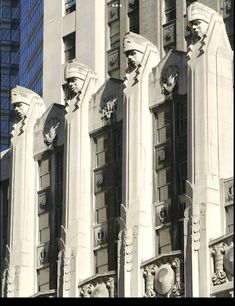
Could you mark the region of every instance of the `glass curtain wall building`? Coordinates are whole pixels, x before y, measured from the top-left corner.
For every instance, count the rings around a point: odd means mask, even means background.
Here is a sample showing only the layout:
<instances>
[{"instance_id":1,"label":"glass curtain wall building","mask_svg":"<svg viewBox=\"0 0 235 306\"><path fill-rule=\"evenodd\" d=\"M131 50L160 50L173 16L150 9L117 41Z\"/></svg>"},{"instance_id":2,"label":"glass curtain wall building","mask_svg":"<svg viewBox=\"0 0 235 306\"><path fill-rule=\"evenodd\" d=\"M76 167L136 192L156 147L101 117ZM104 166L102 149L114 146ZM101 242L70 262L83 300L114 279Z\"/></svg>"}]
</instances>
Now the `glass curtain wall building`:
<instances>
[{"instance_id":1,"label":"glass curtain wall building","mask_svg":"<svg viewBox=\"0 0 235 306\"><path fill-rule=\"evenodd\" d=\"M19 85L26 87L34 91L40 95L42 95L42 66L43 34L43 0L31 0L27 1L21 1L21 11L20 34L20 50L19 73Z\"/></svg>"},{"instance_id":2,"label":"glass curtain wall building","mask_svg":"<svg viewBox=\"0 0 235 306\"><path fill-rule=\"evenodd\" d=\"M42 61L43 39L43 0L31 0L25 1L21 0L3 0L1 3L1 18L2 22L1 35L1 151L8 148L10 143L10 139L9 135L14 119L11 114L10 91L15 85L20 85L28 88L42 95Z\"/></svg>"},{"instance_id":3,"label":"glass curtain wall building","mask_svg":"<svg viewBox=\"0 0 235 306\"><path fill-rule=\"evenodd\" d=\"M20 25L20 0L2 0L0 7L1 29L1 56L0 54L1 62L1 75L0 94L1 116L1 151L8 148L9 144L9 134L13 121L10 103L10 88L14 87L18 82L19 56L19 51L20 33L19 29Z\"/></svg>"}]
</instances>

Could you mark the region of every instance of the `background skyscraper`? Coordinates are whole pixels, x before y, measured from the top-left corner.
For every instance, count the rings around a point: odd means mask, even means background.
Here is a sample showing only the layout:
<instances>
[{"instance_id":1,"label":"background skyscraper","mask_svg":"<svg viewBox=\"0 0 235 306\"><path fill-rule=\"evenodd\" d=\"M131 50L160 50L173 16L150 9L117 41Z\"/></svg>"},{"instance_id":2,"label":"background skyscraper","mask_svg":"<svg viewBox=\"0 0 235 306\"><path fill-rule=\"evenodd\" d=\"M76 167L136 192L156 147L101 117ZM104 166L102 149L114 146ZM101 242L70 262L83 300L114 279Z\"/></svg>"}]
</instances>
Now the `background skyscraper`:
<instances>
[{"instance_id":1,"label":"background skyscraper","mask_svg":"<svg viewBox=\"0 0 235 306\"><path fill-rule=\"evenodd\" d=\"M20 0L14 0L9 1L3 0L0 7L1 27L1 70L0 98L1 104L1 150L6 149L9 145L9 133L12 123L11 109L10 102L10 88L14 87L18 82L19 56L19 48L20 36L19 32L20 22Z\"/></svg>"},{"instance_id":2,"label":"background skyscraper","mask_svg":"<svg viewBox=\"0 0 235 306\"><path fill-rule=\"evenodd\" d=\"M42 95L42 63L43 33L43 0L31 0L27 1L17 0L12 0L10 1L2 0L0 9L2 22L1 35L1 120L1 151L9 147L10 141L9 135L14 117L12 110L11 112L10 91L15 85L20 85L31 89L41 95Z\"/></svg>"}]
</instances>

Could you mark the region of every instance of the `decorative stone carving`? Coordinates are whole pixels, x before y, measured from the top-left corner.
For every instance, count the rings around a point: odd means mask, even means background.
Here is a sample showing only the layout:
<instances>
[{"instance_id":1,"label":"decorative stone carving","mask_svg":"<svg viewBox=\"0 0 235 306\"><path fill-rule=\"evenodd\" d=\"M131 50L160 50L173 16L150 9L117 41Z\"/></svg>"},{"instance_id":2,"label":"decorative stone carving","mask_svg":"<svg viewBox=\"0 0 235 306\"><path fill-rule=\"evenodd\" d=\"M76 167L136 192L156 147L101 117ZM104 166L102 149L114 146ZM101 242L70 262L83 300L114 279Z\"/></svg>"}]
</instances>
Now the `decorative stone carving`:
<instances>
[{"instance_id":1,"label":"decorative stone carving","mask_svg":"<svg viewBox=\"0 0 235 306\"><path fill-rule=\"evenodd\" d=\"M113 50L108 51L108 71L111 72L119 68L119 50L118 48Z\"/></svg>"},{"instance_id":2,"label":"decorative stone carving","mask_svg":"<svg viewBox=\"0 0 235 306\"><path fill-rule=\"evenodd\" d=\"M41 97L30 89L21 86L17 86L12 89L11 92L11 102L14 109L16 113L16 122L13 126L12 133L11 131L11 136L16 136L20 135L24 132L24 128L26 124L26 120L31 114L33 108L35 112L36 111L35 107L38 105L42 105L44 108L44 105Z\"/></svg>"},{"instance_id":3,"label":"decorative stone carving","mask_svg":"<svg viewBox=\"0 0 235 306\"><path fill-rule=\"evenodd\" d=\"M105 224L107 223L103 224L98 227L97 226L94 230L95 238L94 244L95 242L95 246L101 245L107 242L107 224Z\"/></svg>"},{"instance_id":4,"label":"decorative stone carving","mask_svg":"<svg viewBox=\"0 0 235 306\"><path fill-rule=\"evenodd\" d=\"M224 269L226 273L228 280L231 281L233 279L234 275L234 243L232 242L231 241L230 245L225 248L224 257Z\"/></svg>"},{"instance_id":5,"label":"decorative stone carving","mask_svg":"<svg viewBox=\"0 0 235 306\"><path fill-rule=\"evenodd\" d=\"M51 118L45 123L43 133L44 137L44 141L47 145L50 148L48 149L53 149L55 144L56 144L57 138L57 130L60 125L60 123L57 118Z\"/></svg>"},{"instance_id":6,"label":"decorative stone carving","mask_svg":"<svg viewBox=\"0 0 235 306\"><path fill-rule=\"evenodd\" d=\"M144 297L148 298L152 298L156 296L156 294L153 287L154 285L153 280L154 282L154 278L156 266L148 266L150 267L146 267L143 273L143 275L145 279L145 292Z\"/></svg>"},{"instance_id":7,"label":"decorative stone carving","mask_svg":"<svg viewBox=\"0 0 235 306\"><path fill-rule=\"evenodd\" d=\"M175 25L174 23L172 24L167 26L163 28L163 41L164 47L165 47L170 44L175 42Z\"/></svg>"},{"instance_id":8,"label":"decorative stone carving","mask_svg":"<svg viewBox=\"0 0 235 306\"><path fill-rule=\"evenodd\" d=\"M225 252L226 245L224 243L220 243L220 244L214 246L213 249L212 253L214 257L214 261L215 271L214 275L212 277L213 286L222 284L226 282L226 274L223 268L223 256Z\"/></svg>"},{"instance_id":9,"label":"decorative stone carving","mask_svg":"<svg viewBox=\"0 0 235 306\"><path fill-rule=\"evenodd\" d=\"M47 211L48 210L49 198L49 189L46 190L42 192L38 192L38 214L40 214Z\"/></svg>"},{"instance_id":10,"label":"decorative stone carving","mask_svg":"<svg viewBox=\"0 0 235 306\"><path fill-rule=\"evenodd\" d=\"M174 269L175 273L175 283L172 289L173 294L175 297L179 297L183 296L184 292L184 285L181 281L181 262L179 258L175 258L175 259L172 263L172 268Z\"/></svg>"},{"instance_id":11,"label":"decorative stone carving","mask_svg":"<svg viewBox=\"0 0 235 306\"><path fill-rule=\"evenodd\" d=\"M129 82L129 78L131 73L134 72L133 79L133 83L128 86L133 86L140 81L138 77L140 74L141 65L143 58L144 53L146 48L148 44L151 45L150 41L149 41L142 36L139 35L135 33L129 32L125 34L124 41L124 47L123 45L125 55L128 59L128 67L126 71L126 75L124 79L124 86L126 87Z\"/></svg>"},{"instance_id":12,"label":"decorative stone carving","mask_svg":"<svg viewBox=\"0 0 235 306\"><path fill-rule=\"evenodd\" d=\"M108 121L110 121L111 117L115 112L115 110L117 99L115 98L107 102L106 103L104 107L100 109L101 115L102 113L101 118L107 122Z\"/></svg>"},{"instance_id":13,"label":"decorative stone carving","mask_svg":"<svg viewBox=\"0 0 235 306\"><path fill-rule=\"evenodd\" d=\"M38 268L39 268L44 265L48 263L49 261L49 243L45 243L45 244L39 247L38 248Z\"/></svg>"},{"instance_id":14,"label":"decorative stone carving","mask_svg":"<svg viewBox=\"0 0 235 306\"><path fill-rule=\"evenodd\" d=\"M200 247L200 220L205 216L206 210L206 204L204 203L200 203L202 204L193 204L192 227L193 244L195 252L196 251L198 251Z\"/></svg>"},{"instance_id":15,"label":"decorative stone carving","mask_svg":"<svg viewBox=\"0 0 235 306\"><path fill-rule=\"evenodd\" d=\"M5 269L3 273L2 290L2 297L17 297L19 293L19 283L20 267L18 266L15 267L10 265L10 266Z\"/></svg>"},{"instance_id":16,"label":"decorative stone carving","mask_svg":"<svg viewBox=\"0 0 235 306\"><path fill-rule=\"evenodd\" d=\"M106 286L109 292L109 296L110 298L114 298L115 296L115 282L114 278L110 277L106 283Z\"/></svg>"},{"instance_id":17,"label":"decorative stone carving","mask_svg":"<svg viewBox=\"0 0 235 306\"><path fill-rule=\"evenodd\" d=\"M154 278L154 288L156 292L160 295L164 296L165 295L169 297L171 292L171 290L174 284L174 272L170 264L163 264L156 270Z\"/></svg>"},{"instance_id":18,"label":"decorative stone carving","mask_svg":"<svg viewBox=\"0 0 235 306\"><path fill-rule=\"evenodd\" d=\"M65 110L66 115L67 113L76 111L79 107L79 105L82 94L83 87L89 70L88 67L82 64L75 61L70 61L65 67L64 73L64 77L67 82L68 88L68 93L66 98L65 109Z\"/></svg>"},{"instance_id":19,"label":"decorative stone carving","mask_svg":"<svg viewBox=\"0 0 235 306\"><path fill-rule=\"evenodd\" d=\"M159 213L158 217L159 217L161 223L164 224L167 222L168 214L166 206L164 206L160 209Z\"/></svg>"},{"instance_id":20,"label":"decorative stone carving","mask_svg":"<svg viewBox=\"0 0 235 306\"><path fill-rule=\"evenodd\" d=\"M111 298L115 297L115 281L114 277L109 277L100 275L98 278L95 278L91 280L80 288L80 296L84 298L91 298L102 297Z\"/></svg>"},{"instance_id":21,"label":"decorative stone carving","mask_svg":"<svg viewBox=\"0 0 235 306\"><path fill-rule=\"evenodd\" d=\"M70 290L71 280L71 258L70 251L67 249L65 249L63 260L63 274L64 272L63 279L63 287L65 291L69 291Z\"/></svg>"},{"instance_id":22,"label":"decorative stone carving","mask_svg":"<svg viewBox=\"0 0 235 306\"><path fill-rule=\"evenodd\" d=\"M92 284L88 284L84 286L80 291L80 296L84 298L87 297L91 297L92 293L93 293L94 287Z\"/></svg>"},{"instance_id":23,"label":"decorative stone carving","mask_svg":"<svg viewBox=\"0 0 235 306\"><path fill-rule=\"evenodd\" d=\"M143 276L145 281L145 290L144 297L154 297L158 298L167 297L179 298L184 296L184 289L182 269L182 258L174 256L160 256L149 262L144 266Z\"/></svg>"},{"instance_id":24,"label":"decorative stone carving","mask_svg":"<svg viewBox=\"0 0 235 306\"><path fill-rule=\"evenodd\" d=\"M224 0L223 3L223 17L224 19L229 17L231 16L232 8L232 0Z\"/></svg>"},{"instance_id":25,"label":"decorative stone carving","mask_svg":"<svg viewBox=\"0 0 235 306\"><path fill-rule=\"evenodd\" d=\"M172 93L177 82L177 80L179 73L179 67L174 65L170 66L168 66L167 69L164 70L162 74L162 85L164 93L164 94L168 95Z\"/></svg>"},{"instance_id":26,"label":"decorative stone carving","mask_svg":"<svg viewBox=\"0 0 235 306\"><path fill-rule=\"evenodd\" d=\"M133 267L132 262L133 264L133 234L131 229L127 229L125 232L124 240L125 252L125 259L126 271L128 272L132 271Z\"/></svg>"},{"instance_id":27,"label":"decorative stone carving","mask_svg":"<svg viewBox=\"0 0 235 306\"><path fill-rule=\"evenodd\" d=\"M99 173L96 177L96 185L97 187L101 187L103 185L104 181L104 177L102 173Z\"/></svg>"},{"instance_id":28,"label":"decorative stone carving","mask_svg":"<svg viewBox=\"0 0 235 306\"><path fill-rule=\"evenodd\" d=\"M114 21L118 19L119 15L119 7L118 2L115 2L108 6L108 21L109 23Z\"/></svg>"}]
</instances>

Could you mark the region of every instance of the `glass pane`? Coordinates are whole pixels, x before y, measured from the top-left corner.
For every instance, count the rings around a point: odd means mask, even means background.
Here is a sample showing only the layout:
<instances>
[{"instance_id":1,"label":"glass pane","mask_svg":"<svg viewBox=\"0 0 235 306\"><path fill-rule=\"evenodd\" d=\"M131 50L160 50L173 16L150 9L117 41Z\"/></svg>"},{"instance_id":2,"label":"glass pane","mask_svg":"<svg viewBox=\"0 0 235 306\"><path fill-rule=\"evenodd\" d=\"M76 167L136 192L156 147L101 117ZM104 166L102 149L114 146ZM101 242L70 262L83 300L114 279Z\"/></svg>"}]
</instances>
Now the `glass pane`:
<instances>
[{"instance_id":1,"label":"glass pane","mask_svg":"<svg viewBox=\"0 0 235 306\"><path fill-rule=\"evenodd\" d=\"M42 175L46 174L50 172L50 160L46 159L48 160L42 160L40 166L40 175Z\"/></svg>"},{"instance_id":2,"label":"glass pane","mask_svg":"<svg viewBox=\"0 0 235 306\"><path fill-rule=\"evenodd\" d=\"M99 167L105 164L106 160L106 153L104 150L103 152L97 153L97 167Z\"/></svg>"},{"instance_id":3,"label":"glass pane","mask_svg":"<svg viewBox=\"0 0 235 306\"><path fill-rule=\"evenodd\" d=\"M170 252L172 250L171 243L171 238L169 230L169 228L167 228L158 231L158 245L159 253L161 254Z\"/></svg>"},{"instance_id":4,"label":"glass pane","mask_svg":"<svg viewBox=\"0 0 235 306\"><path fill-rule=\"evenodd\" d=\"M158 171L157 174L157 183L158 187L164 186L165 185L170 182L171 177L169 176L171 176L171 172L169 168L165 169L163 169Z\"/></svg>"},{"instance_id":5,"label":"glass pane","mask_svg":"<svg viewBox=\"0 0 235 306\"><path fill-rule=\"evenodd\" d=\"M39 230L45 229L45 228L49 227L49 213L45 213L40 215L39 216Z\"/></svg>"},{"instance_id":6,"label":"glass pane","mask_svg":"<svg viewBox=\"0 0 235 306\"><path fill-rule=\"evenodd\" d=\"M158 188L159 199L159 203L160 202L164 201L170 198L170 185L165 185L165 186Z\"/></svg>"},{"instance_id":7,"label":"glass pane","mask_svg":"<svg viewBox=\"0 0 235 306\"><path fill-rule=\"evenodd\" d=\"M108 272L108 265L105 265L97 268L97 273L101 273L99 274L103 273Z\"/></svg>"},{"instance_id":8,"label":"glass pane","mask_svg":"<svg viewBox=\"0 0 235 306\"><path fill-rule=\"evenodd\" d=\"M49 283L47 283L47 284L39 286L39 291L42 292L50 290L49 289Z\"/></svg>"},{"instance_id":9,"label":"glass pane","mask_svg":"<svg viewBox=\"0 0 235 306\"><path fill-rule=\"evenodd\" d=\"M43 189L50 186L50 174L47 174L41 177L41 183L40 187Z\"/></svg>"},{"instance_id":10,"label":"glass pane","mask_svg":"<svg viewBox=\"0 0 235 306\"><path fill-rule=\"evenodd\" d=\"M167 10L171 8L174 8L176 5L176 0L165 0L165 10Z\"/></svg>"},{"instance_id":11,"label":"glass pane","mask_svg":"<svg viewBox=\"0 0 235 306\"><path fill-rule=\"evenodd\" d=\"M228 206L226 208L226 219L227 229L227 233L229 233L233 232L234 222L234 206L232 205Z\"/></svg>"},{"instance_id":12,"label":"glass pane","mask_svg":"<svg viewBox=\"0 0 235 306\"><path fill-rule=\"evenodd\" d=\"M50 241L50 229L49 227L40 231L40 243L42 243Z\"/></svg>"},{"instance_id":13,"label":"glass pane","mask_svg":"<svg viewBox=\"0 0 235 306\"><path fill-rule=\"evenodd\" d=\"M38 270L38 284L39 286L44 285L48 283L49 283L49 268L45 268Z\"/></svg>"},{"instance_id":14,"label":"glass pane","mask_svg":"<svg viewBox=\"0 0 235 306\"><path fill-rule=\"evenodd\" d=\"M170 138L170 126L168 126L158 129L157 134L157 144L163 143L168 139Z\"/></svg>"},{"instance_id":15,"label":"glass pane","mask_svg":"<svg viewBox=\"0 0 235 306\"><path fill-rule=\"evenodd\" d=\"M158 112L156 115L157 124L157 128L160 128L166 125L170 124L170 116L169 107L168 107L163 110Z\"/></svg>"},{"instance_id":16,"label":"glass pane","mask_svg":"<svg viewBox=\"0 0 235 306\"><path fill-rule=\"evenodd\" d=\"M97 209L101 208L105 206L105 192L101 192L103 193L98 193L96 196L95 201L96 205L96 209Z\"/></svg>"},{"instance_id":17,"label":"glass pane","mask_svg":"<svg viewBox=\"0 0 235 306\"><path fill-rule=\"evenodd\" d=\"M108 262L108 254L107 249L104 249L96 251L96 266L99 267L107 264Z\"/></svg>"},{"instance_id":18,"label":"glass pane","mask_svg":"<svg viewBox=\"0 0 235 306\"><path fill-rule=\"evenodd\" d=\"M102 208L98 210L97 211L97 222L98 224L103 222L107 221L107 210L106 208Z\"/></svg>"}]
</instances>

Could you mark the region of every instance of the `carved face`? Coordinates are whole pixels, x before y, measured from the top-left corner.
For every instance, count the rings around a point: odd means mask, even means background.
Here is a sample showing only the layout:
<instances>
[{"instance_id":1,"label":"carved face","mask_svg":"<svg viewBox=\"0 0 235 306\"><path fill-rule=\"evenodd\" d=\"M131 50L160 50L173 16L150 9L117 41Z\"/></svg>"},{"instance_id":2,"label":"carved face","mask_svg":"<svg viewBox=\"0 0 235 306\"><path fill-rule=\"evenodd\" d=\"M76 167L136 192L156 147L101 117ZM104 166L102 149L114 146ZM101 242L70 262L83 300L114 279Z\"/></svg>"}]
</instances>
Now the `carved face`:
<instances>
[{"instance_id":1,"label":"carved face","mask_svg":"<svg viewBox=\"0 0 235 306\"><path fill-rule=\"evenodd\" d=\"M68 79L67 80L68 84L70 92L71 92L71 94L75 96L76 95L81 91L83 84L84 81L81 79L77 77L73 77Z\"/></svg>"},{"instance_id":2,"label":"carved face","mask_svg":"<svg viewBox=\"0 0 235 306\"><path fill-rule=\"evenodd\" d=\"M129 50L131 51L126 51L125 53L128 59L128 62L131 67L135 68L141 63L143 55L142 53L136 50Z\"/></svg>"},{"instance_id":3,"label":"carved face","mask_svg":"<svg viewBox=\"0 0 235 306\"><path fill-rule=\"evenodd\" d=\"M30 106L26 104L21 102L16 102L18 103L14 103L13 106L18 118L20 119L24 118L24 117L27 113L29 107Z\"/></svg>"},{"instance_id":4,"label":"carved face","mask_svg":"<svg viewBox=\"0 0 235 306\"><path fill-rule=\"evenodd\" d=\"M200 19L195 19L197 20L194 20L190 22L190 26L192 33L193 34L195 38L200 39L206 34L208 27L208 23Z\"/></svg>"}]
</instances>

